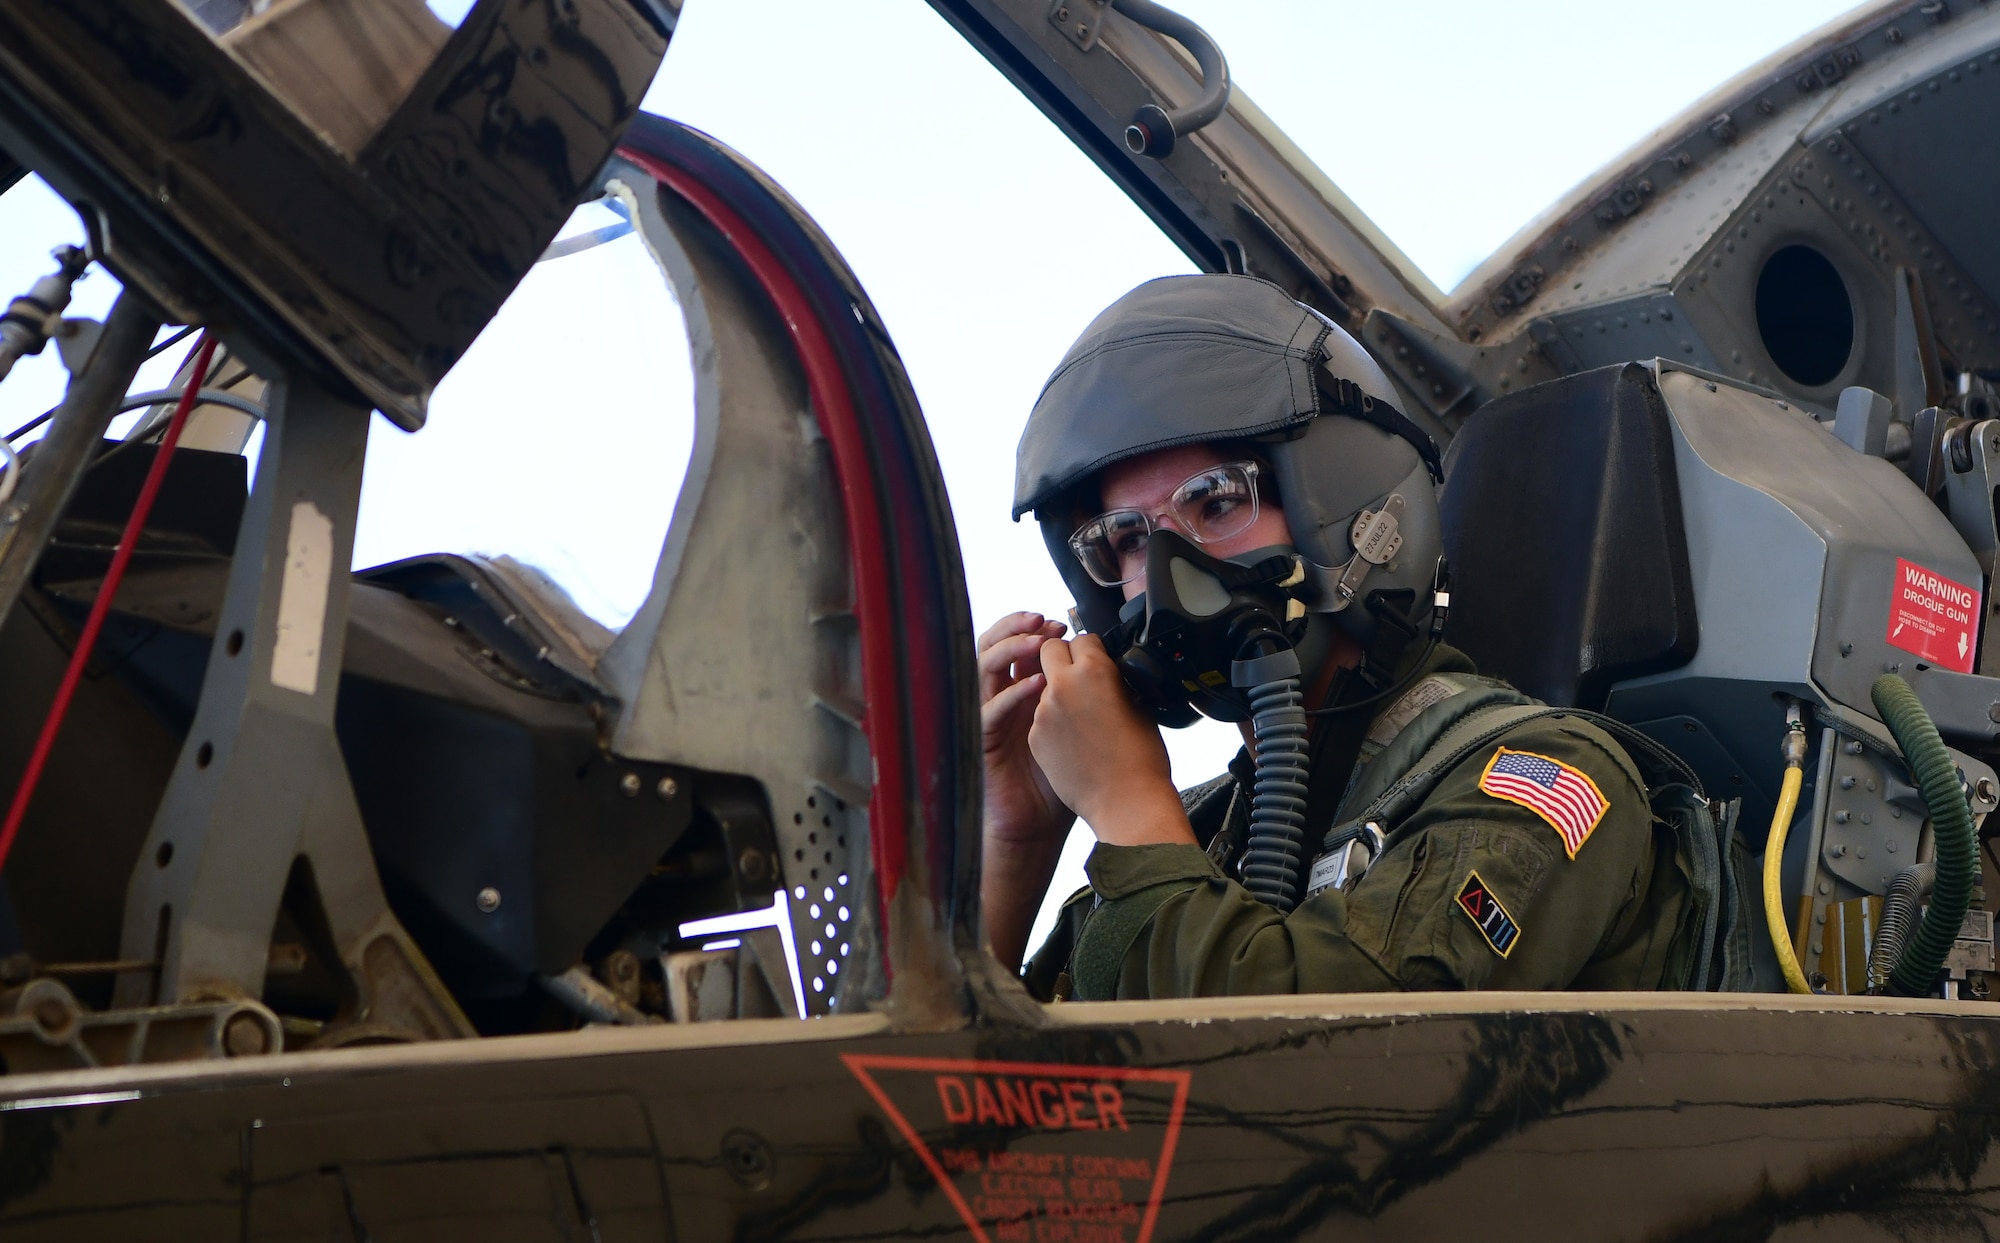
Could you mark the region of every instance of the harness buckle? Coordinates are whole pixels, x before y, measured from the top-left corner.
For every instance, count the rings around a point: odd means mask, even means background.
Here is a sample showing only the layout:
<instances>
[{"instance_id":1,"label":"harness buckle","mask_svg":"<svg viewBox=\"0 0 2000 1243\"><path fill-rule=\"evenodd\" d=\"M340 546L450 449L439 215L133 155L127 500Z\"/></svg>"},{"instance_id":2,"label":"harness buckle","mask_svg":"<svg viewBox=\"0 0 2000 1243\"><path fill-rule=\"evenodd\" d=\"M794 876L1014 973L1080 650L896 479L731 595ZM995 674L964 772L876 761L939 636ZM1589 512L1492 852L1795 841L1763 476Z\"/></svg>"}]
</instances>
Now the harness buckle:
<instances>
[{"instance_id":1,"label":"harness buckle","mask_svg":"<svg viewBox=\"0 0 2000 1243\"><path fill-rule=\"evenodd\" d=\"M1305 899L1309 900L1327 889L1346 890L1365 873L1382 852L1386 836L1379 822L1369 821L1332 831L1328 836L1325 850L1314 859L1309 871Z\"/></svg>"}]
</instances>

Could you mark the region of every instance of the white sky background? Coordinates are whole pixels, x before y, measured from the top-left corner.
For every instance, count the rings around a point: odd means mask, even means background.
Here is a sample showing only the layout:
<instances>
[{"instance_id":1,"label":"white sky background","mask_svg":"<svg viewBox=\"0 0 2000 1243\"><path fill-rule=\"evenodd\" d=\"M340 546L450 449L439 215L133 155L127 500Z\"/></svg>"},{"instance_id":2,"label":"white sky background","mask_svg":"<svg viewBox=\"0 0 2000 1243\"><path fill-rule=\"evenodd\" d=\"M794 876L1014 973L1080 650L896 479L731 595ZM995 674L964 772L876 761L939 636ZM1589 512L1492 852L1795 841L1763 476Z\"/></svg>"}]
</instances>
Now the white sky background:
<instances>
[{"instance_id":1,"label":"white sky background","mask_svg":"<svg viewBox=\"0 0 2000 1243\"><path fill-rule=\"evenodd\" d=\"M977 628L1018 607L1063 617L1069 602L1032 525L1008 522L1014 443L1039 386L1071 340L1104 305L1143 279L1192 268L1145 217L922 0L690 0L646 108L702 128L758 163L814 216L857 273L898 345L928 419L954 507ZM1560 195L1720 82L1850 7L1839 0L1533 0L1366 5L1347 0L1168 0L1219 39L1237 82L1445 290ZM689 449L691 382L677 309L632 237L537 267L435 395L429 427L411 437L376 419L364 488L356 566L432 551L505 552L543 566L606 623L620 624L644 597ZM49 269L48 247L81 238L73 214L32 180L0 199L0 298L11 297ZM23 362L0 388L0 432L58 401L64 378L52 350ZM1237 745L1233 729L1208 723L1168 735L1181 784L1212 777ZM82 282L71 314L103 315L117 284L101 271ZM1078 829L1054 892L1075 888L1089 837ZM140 378L142 389L165 385L178 349ZM611 218L595 207L574 228Z\"/></svg>"}]
</instances>

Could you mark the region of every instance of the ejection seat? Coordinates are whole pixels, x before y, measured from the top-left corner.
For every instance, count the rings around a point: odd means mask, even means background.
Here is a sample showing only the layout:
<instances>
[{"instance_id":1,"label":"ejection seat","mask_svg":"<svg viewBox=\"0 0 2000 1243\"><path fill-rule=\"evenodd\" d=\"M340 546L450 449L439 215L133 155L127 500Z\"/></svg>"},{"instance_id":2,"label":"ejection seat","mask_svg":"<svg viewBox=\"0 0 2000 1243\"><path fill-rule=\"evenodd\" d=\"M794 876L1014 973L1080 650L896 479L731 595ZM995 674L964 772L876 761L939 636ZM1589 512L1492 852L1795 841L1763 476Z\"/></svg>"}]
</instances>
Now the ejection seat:
<instances>
[{"instance_id":1,"label":"ejection seat","mask_svg":"<svg viewBox=\"0 0 2000 1243\"><path fill-rule=\"evenodd\" d=\"M1470 418L1449 448L1442 500L1443 537L1452 579L1447 639L1490 673L1551 704L1603 710L1610 687L1620 680L1670 670L1693 659L1698 640L1695 600L1668 414L1649 369L1628 364L1584 372L1496 399Z\"/></svg>"},{"instance_id":2,"label":"ejection seat","mask_svg":"<svg viewBox=\"0 0 2000 1243\"><path fill-rule=\"evenodd\" d=\"M1442 499L1442 532L1452 579L1446 638L1491 673L1550 704L1604 712L1617 683L1686 666L1695 656L1699 635L1692 568L1669 414L1650 368L1624 363L1541 384L1487 404L1467 422L1449 449ZM1748 935L1753 915L1741 884L1749 864L1734 816L1723 816L1715 845L1702 849L1683 839L1698 877L1696 909L1747 979L1722 966L1723 988L1776 986L1780 971L1768 948ZM1697 747L1691 766L1720 797L1763 803L1742 775ZM1676 752L1708 732L1690 717L1663 737L1660 720L1630 723ZM1717 922L1727 908L1737 908L1733 921Z\"/></svg>"}]
</instances>

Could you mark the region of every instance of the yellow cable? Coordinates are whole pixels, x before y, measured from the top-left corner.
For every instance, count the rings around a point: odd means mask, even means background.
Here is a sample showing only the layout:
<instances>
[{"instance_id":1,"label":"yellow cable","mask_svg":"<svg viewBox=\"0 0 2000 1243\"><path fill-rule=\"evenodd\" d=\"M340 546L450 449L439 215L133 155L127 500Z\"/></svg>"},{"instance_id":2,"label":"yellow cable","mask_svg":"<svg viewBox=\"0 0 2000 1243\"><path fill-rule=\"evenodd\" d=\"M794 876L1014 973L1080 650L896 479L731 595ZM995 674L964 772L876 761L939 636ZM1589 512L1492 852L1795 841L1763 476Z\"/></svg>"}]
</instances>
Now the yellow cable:
<instances>
[{"instance_id":1,"label":"yellow cable","mask_svg":"<svg viewBox=\"0 0 2000 1243\"><path fill-rule=\"evenodd\" d=\"M1791 935L1784 916L1780 886L1780 876L1785 840L1797 807L1803 779L1803 770L1800 764L1787 764L1776 811L1767 841L1763 877L1763 896L1769 934L1789 991L1809 995L1812 990L1805 978L1793 948Z\"/></svg>"}]
</instances>

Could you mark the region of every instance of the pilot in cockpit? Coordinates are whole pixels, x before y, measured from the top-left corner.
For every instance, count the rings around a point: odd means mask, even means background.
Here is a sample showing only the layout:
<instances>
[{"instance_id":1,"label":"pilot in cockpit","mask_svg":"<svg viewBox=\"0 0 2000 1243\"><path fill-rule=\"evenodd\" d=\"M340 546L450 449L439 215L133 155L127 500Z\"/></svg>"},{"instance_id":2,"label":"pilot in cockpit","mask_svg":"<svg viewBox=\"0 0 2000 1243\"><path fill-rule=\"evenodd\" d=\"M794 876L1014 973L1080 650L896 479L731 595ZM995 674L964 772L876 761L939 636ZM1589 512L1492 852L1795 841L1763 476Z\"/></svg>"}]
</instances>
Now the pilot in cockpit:
<instances>
[{"instance_id":1,"label":"pilot in cockpit","mask_svg":"<svg viewBox=\"0 0 2000 1243\"><path fill-rule=\"evenodd\" d=\"M982 898L990 947L1014 968L1076 817L1098 838L1080 890L1022 974L1038 997L1093 1000L1375 990L1680 988L1704 974L1692 932L1690 871L1676 825L1649 807L1646 777L1601 718L1545 706L1490 678L1437 638L1444 593L1436 490L1442 470L1432 440L1396 409L1394 387L1354 339L1274 285L1239 275L1155 279L1119 299L1087 328L1046 383L1019 444L1014 515L1033 512L1077 605L1075 637L1061 623L1023 612L1004 617L979 639L985 779ZM1221 777L1176 793L1159 727L1190 723L1198 712L1240 725L1247 745Z\"/></svg>"}]
</instances>

